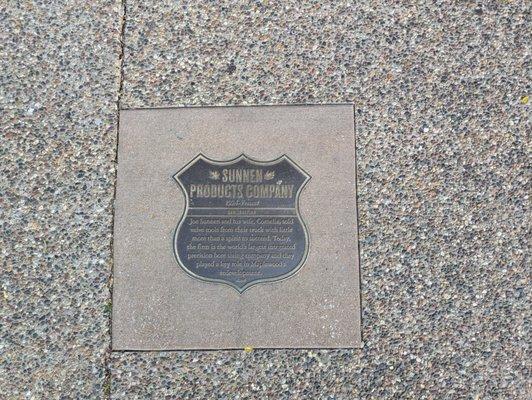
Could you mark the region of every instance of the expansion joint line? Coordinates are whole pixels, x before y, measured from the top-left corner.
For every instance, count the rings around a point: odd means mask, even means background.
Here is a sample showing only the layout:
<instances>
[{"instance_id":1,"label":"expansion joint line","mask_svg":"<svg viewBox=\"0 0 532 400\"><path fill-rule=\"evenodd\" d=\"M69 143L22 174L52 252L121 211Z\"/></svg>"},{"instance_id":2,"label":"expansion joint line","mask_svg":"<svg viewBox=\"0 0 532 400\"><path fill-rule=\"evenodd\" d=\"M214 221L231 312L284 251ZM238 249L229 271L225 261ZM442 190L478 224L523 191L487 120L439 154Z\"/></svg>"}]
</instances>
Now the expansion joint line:
<instances>
[{"instance_id":1,"label":"expansion joint line","mask_svg":"<svg viewBox=\"0 0 532 400\"><path fill-rule=\"evenodd\" d=\"M119 59L118 84L116 96L116 137L115 144L114 173L114 179L113 186L114 188L112 208L112 216L110 250L111 259L108 284L109 294L109 302L105 309L108 313L108 325L109 345L105 355L104 364L105 373L103 391L103 398L111 399L111 357L112 345L111 341L112 317L112 297L113 287L114 265L113 253L114 253L113 243L115 206L116 198L116 184L117 176L118 150L120 123L120 113L124 82L125 37L127 10L126 0L121 0L119 12L119 37L118 39L120 47L119 52Z\"/></svg>"}]
</instances>

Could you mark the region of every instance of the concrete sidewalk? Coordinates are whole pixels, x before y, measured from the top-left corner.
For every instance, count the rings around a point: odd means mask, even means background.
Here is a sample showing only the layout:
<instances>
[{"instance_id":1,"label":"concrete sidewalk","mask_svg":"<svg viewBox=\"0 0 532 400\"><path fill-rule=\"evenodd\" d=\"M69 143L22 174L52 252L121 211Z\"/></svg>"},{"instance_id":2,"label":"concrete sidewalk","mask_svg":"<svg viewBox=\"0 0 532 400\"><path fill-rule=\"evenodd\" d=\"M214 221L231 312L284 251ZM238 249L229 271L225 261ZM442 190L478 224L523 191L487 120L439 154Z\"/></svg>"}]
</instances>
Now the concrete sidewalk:
<instances>
[{"instance_id":1,"label":"concrete sidewalk","mask_svg":"<svg viewBox=\"0 0 532 400\"><path fill-rule=\"evenodd\" d=\"M530 22L528 1L430 2L414 5L372 1L350 2L180 2L167 0L148 4L139 1L37 2L8 0L0 5L0 118L2 153L0 188L1 252L0 397L8 399L256 399L352 399L423 398L522 399L529 393L526 318L529 305L527 244L530 221L528 166ZM362 284L362 350L324 351L286 350L183 352L110 352L113 210L118 108L201 105L320 103L353 102L356 108L359 219Z\"/></svg>"}]
</instances>

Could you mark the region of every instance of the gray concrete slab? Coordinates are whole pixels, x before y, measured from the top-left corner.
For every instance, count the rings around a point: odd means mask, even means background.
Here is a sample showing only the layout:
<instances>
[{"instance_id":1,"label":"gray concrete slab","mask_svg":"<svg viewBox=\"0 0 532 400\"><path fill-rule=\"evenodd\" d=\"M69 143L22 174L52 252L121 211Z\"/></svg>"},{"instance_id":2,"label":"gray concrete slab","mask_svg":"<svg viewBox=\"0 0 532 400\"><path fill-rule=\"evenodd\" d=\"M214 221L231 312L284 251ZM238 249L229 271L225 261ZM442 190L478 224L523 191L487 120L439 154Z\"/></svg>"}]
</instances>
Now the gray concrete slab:
<instances>
[{"instance_id":1,"label":"gray concrete slab","mask_svg":"<svg viewBox=\"0 0 532 400\"><path fill-rule=\"evenodd\" d=\"M181 3L166 1L151 5L128 0L124 107L147 107L171 105L288 103L297 102L355 102L356 110L364 350L345 351L263 350L250 352L120 353L112 355L113 399L176 396L183 398L469 398L522 398L526 396L525 317L528 295L525 259L527 225L526 132L529 126L524 96L529 94L526 64L530 36L526 21L529 3L516 1L405 4L369 1L322 4L311 2L251 2Z\"/></svg>"},{"instance_id":2,"label":"gray concrete slab","mask_svg":"<svg viewBox=\"0 0 532 400\"><path fill-rule=\"evenodd\" d=\"M360 312L354 147L354 117L352 105L320 106L221 107L127 110L121 111L114 241L113 350L151 350L253 348L347 348L360 346ZM299 210L307 243L302 265L296 274L286 279L258 284L240 293L229 285L203 281L193 277L180 267L187 259L176 260L174 233L184 213L197 212L202 200L196 197L194 210L189 211L189 205L173 176L201 155L213 160L228 161L244 154L254 160L268 162L285 155L308 175L309 179L299 196ZM229 217L239 223L217 222L212 228L252 227L248 223L273 219L262 214L276 211L259 202L260 209L232 208L231 213L246 211L246 217ZM222 246L226 243L201 241L203 237L221 238L216 233L204 234L195 234L193 245ZM272 238L274 234L254 233L251 238L268 240L249 244L279 245ZM193 253L206 256L218 255L216 260L223 260L224 251ZM278 255L248 248L243 255L261 254ZM242 267L248 272L263 271L265 267L255 268L249 263ZM208 218L194 217L196 228L207 226L202 223ZM229 238L246 239L247 234L223 234ZM215 211L220 215L221 209L200 208L200 214ZM281 226L296 228L299 219L286 217L283 222L294 219L294 224ZM262 183L242 185L242 193L249 187L269 185ZM297 242L288 235L276 234L288 238L288 245ZM280 186L289 182L288 176L277 182ZM273 224L261 224L257 228L279 227Z\"/></svg>"},{"instance_id":3,"label":"gray concrete slab","mask_svg":"<svg viewBox=\"0 0 532 400\"><path fill-rule=\"evenodd\" d=\"M120 44L120 1L59 2L3 1L0 5L0 133L1 138L0 217L2 230L0 244L0 399L38 399L101 398L109 388L106 364L110 348L109 329L112 215Z\"/></svg>"}]
</instances>

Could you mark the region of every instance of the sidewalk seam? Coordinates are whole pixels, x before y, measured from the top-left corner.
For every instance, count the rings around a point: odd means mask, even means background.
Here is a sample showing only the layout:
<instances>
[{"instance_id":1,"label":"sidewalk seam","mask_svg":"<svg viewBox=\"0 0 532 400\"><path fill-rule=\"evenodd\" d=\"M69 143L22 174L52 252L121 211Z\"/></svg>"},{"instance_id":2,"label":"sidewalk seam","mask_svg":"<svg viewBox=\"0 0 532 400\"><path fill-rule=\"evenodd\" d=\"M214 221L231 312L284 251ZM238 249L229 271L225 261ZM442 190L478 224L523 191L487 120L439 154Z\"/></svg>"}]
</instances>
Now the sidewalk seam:
<instances>
[{"instance_id":1,"label":"sidewalk seam","mask_svg":"<svg viewBox=\"0 0 532 400\"><path fill-rule=\"evenodd\" d=\"M111 265L108 285L109 289L110 308L108 326L109 344L104 360L105 378L104 376L103 397L111 400L112 394L111 356L112 348L112 315L113 293L114 261L114 242L113 244L114 236L115 210L117 174L118 158L118 151L120 124L120 119L121 101L123 92L124 80L125 37L125 33L127 10L126 0L121 0L120 5L119 18L120 16L119 39L120 47L119 60L118 89L116 99L116 131L115 154L115 159L113 160L115 168L113 201L112 206L111 239L110 245Z\"/></svg>"}]
</instances>

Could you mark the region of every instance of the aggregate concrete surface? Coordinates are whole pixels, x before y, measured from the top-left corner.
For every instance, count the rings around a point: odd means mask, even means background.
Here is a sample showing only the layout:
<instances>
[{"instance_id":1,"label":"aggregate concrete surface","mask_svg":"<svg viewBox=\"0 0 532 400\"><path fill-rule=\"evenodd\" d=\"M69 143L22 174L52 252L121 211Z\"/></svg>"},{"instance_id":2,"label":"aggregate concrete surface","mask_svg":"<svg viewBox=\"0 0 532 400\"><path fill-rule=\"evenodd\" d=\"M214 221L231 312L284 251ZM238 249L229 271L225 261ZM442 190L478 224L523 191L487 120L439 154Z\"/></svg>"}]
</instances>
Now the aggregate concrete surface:
<instances>
[{"instance_id":1,"label":"aggregate concrete surface","mask_svg":"<svg viewBox=\"0 0 532 400\"><path fill-rule=\"evenodd\" d=\"M0 6L2 138L2 316L0 352L0 397L14 398L211 399L405 399L523 399L530 396L529 329L529 185L530 3L525 1L433 2L252 2L145 2L126 0L122 108L197 105L354 102L356 109L363 349L330 351L286 350L183 352L109 352L109 288L116 123L120 49L121 4L116 2L64 3L3 2Z\"/></svg>"},{"instance_id":2,"label":"aggregate concrete surface","mask_svg":"<svg viewBox=\"0 0 532 400\"><path fill-rule=\"evenodd\" d=\"M117 121L117 101L120 72L120 16L122 8L119 1L23 1L9 0L0 2L0 128L1 136L0 217L2 232L0 239L0 399L64 399L99 398L109 384L106 362L110 351L109 313L111 264L111 243Z\"/></svg>"}]
</instances>

